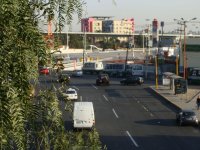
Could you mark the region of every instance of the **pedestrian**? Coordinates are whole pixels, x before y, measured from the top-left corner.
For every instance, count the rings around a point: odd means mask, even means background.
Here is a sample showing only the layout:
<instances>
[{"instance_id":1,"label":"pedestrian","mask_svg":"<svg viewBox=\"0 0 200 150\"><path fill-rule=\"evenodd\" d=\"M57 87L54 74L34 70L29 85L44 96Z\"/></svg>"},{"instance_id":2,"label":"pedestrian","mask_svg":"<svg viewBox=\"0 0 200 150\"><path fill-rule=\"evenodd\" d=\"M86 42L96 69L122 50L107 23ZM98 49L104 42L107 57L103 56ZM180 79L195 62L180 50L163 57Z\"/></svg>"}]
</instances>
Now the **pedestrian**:
<instances>
[{"instance_id":1,"label":"pedestrian","mask_svg":"<svg viewBox=\"0 0 200 150\"><path fill-rule=\"evenodd\" d=\"M199 109L200 105L200 94L197 98L196 102L197 106L197 109Z\"/></svg>"}]
</instances>

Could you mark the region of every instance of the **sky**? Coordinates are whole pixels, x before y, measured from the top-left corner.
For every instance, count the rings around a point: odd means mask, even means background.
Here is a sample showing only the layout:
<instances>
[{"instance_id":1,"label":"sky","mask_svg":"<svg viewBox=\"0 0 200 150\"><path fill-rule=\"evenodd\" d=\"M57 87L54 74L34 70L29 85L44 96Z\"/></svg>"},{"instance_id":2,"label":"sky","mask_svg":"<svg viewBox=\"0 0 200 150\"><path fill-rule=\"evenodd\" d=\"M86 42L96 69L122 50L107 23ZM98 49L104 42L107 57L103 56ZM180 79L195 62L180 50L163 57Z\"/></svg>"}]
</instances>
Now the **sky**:
<instances>
[{"instance_id":1,"label":"sky","mask_svg":"<svg viewBox=\"0 0 200 150\"><path fill-rule=\"evenodd\" d=\"M135 20L135 30L141 30L148 24L155 18L159 21L159 22L164 21L164 30L171 31L178 29L181 26L176 24L178 23L173 20L182 18L185 20L189 20L195 17L198 18L194 21L196 22L187 23L188 29L189 30L200 30L200 0L85 0L86 4L84 8L83 18L93 16L113 16L113 19L134 18ZM75 14L74 19L72 26L72 31L80 31L80 24L81 23L77 24L77 17ZM151 21L147 21L148 19L151 20Z\"/></svg>"}]
</instances>

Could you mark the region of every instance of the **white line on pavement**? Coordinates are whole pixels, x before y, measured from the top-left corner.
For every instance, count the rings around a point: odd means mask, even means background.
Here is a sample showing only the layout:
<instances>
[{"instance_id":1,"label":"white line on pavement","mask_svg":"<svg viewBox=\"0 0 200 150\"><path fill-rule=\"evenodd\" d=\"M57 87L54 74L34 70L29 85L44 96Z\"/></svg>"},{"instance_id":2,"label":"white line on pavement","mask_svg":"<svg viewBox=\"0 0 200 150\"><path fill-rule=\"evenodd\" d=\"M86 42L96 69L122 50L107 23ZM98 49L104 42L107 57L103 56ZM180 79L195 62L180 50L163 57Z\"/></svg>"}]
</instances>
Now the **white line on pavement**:
<instances>
[{"instance_id":1,"label":"white line on pavement","mask_svg":"<svg viewBox=\"0 0 200 150\"><path fill-rule=\"evenodd\" d=\"M129 137L133 143L136 147L140 147L139 146L130 134L129 131L126 131L126 133Z\"/></svg>"},{"instance_id":2,"label":"white line on pavement","mask_svg":"<svg viewBox=\"0 0 200 150\"><path fill-rule=\"evenodd\" d=\"M91 84L95 89L99 89L97 87L92 84Z\"/></svg>"},{"instance_id":3,"label":"white line on pavement","mask_svg":"<svg viewBox=\"0 0 200 150\"><path fill-rule=\"evenodd\" d=\"M80 96L80 101L82 101L82 96Z\"/></svg>"},{"instance_id":4,"label":"white line on pavement","mask_svg":"<svg viewBox=\"0 0 200 150\"><path fill-rule=\"evenodd\" d=\"M143 105L142 106L148 113L149 110Z\"/></svg>"},{"instance_id":5,"label":"white line on pavement","mask_svg":"<svg viewBox=\"0 0 200 150\"><path fill-rule=\"evenodd\" d=\"M114 107L112 110L116 117L117 118L119 118L117 114L114 109Z\"/></svg>"},{"instance_id":6,"label":"white line on pavement","mask_svg":"<svg viewBox=\"0 0 200 150\"><path fill-rule=\"evenodd\" d=\"M152 118L154 116L151 112L150 115Z\"/></svg>"},{"instance_id":7,"label":"white line on pavement","mask_svg":"<svg viewBox=\"0 0 200 150\"><path fill-rule=\"evenodd\" d=\"M107 101L109 101L105 95L103 95L104 99Z\"/></svg>"}]
</instances>

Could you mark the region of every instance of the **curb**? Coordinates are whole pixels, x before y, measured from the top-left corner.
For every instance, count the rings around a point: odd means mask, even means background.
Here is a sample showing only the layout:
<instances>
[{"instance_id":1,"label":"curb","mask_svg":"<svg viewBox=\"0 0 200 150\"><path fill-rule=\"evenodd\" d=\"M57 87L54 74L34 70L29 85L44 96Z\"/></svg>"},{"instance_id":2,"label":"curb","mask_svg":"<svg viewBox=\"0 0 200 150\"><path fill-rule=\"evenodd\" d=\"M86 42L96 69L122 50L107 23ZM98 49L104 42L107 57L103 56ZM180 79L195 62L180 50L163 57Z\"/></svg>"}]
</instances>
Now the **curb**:
<instances>
[{"instance_id":1,"label":"curb","mask_svg":"<svg viewBox=\"0 0 200 150\"><path fill-rule=\"evenodd\" d=\"M183 108L181 108L175 104L173 103L164 96L158 92L150 86L149 88L156 94L163 98L164 99L170 104L171 104L177 108L175 109L181 110Z\"/></svg>"}]
</instances>

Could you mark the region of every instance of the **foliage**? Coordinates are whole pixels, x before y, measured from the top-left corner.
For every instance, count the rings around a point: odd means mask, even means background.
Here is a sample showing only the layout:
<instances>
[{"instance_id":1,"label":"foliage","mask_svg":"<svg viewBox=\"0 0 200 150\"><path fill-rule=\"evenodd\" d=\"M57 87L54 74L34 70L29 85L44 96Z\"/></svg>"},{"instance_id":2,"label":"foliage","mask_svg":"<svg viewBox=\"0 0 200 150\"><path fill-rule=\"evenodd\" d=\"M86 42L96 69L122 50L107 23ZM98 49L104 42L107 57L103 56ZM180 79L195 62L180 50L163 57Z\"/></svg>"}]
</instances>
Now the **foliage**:
<instances>
[{"instance_id":1,"label":"foliage","mask_svg":"<svg viewBox=\"0 0 200 150\"><path fill-rule=\"evenodd\" d=\"M0 119L0 150L9 149L62 149L78 144L76 143L72 143L71 138L72 137L78 142L77 136L70 136L74 134L66 132L62 119L62 114L59 107L59 102L54 89L42 91L38 97L34 97L34 88L37 84L38 74L38 64L46 64L48 53L43 37L40 33L38 27L38 23L42 17L47 16L48 20L52 20L57 23L56 28L57 31L61 31L64 25L65 17L67 18L67 24L71 23L73 12L77 12L80 19L82 12L82 6L84 3L80 0L50 0L46 3L41 0L1 0L0 11L0 58ZM93 145L91 141L91 146L95 145L99 148L98 136L96 137Z\"/></svg>"}]
</instances>

